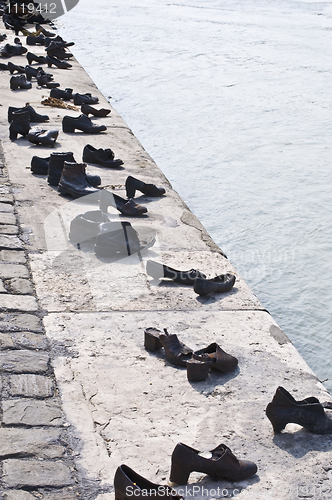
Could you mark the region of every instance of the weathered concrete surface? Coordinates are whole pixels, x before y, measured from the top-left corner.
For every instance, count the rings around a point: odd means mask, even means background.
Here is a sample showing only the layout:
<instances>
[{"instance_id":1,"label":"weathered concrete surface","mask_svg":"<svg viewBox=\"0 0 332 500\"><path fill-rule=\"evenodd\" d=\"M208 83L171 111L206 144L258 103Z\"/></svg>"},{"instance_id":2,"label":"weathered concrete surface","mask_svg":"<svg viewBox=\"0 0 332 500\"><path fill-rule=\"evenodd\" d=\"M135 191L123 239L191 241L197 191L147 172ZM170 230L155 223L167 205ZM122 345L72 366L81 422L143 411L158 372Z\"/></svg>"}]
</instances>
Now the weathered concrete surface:
<instances>
[{"instance_id":1,"label":"weathered concrete surface","mask_svg":"<svg viewBox=\"0 0 332 500\"><path fill-rule=\"evenodd\" d=\"M230 447L238 457L254 460L258 466L258 475L240 483L240 488L249 489L254 498L260 498L283 488L314 484L329 480L329 465L332 458L332 437L313 435L296 425L288 425L285 433L274 437L272 427L264 412L278 385L284 386L298 399L313 394L325 401L329 396L290 342L279 337L279 343L275 338L279 329L268 313L260 311L191 311L186 313L173 311L125 312L94 314L51 314L44 320L56 354L54 365L67 417L81 437L83 446L79 466L86 470L89 478L98 477L107 485L111 485L116 467L121 463L126 463L146 477L158 483L169 477L171 454L177 442L182 442L199 449L211 449L222 442ZM177 333L181 341L195 349L204 347L215 341L240 360L238 370L226 375L212 372L206 382L188 383L185 369L174 367L166 361L163 352L149 353L144 348L144 327L168 328L169 333ZM201 474L191 474L189 484L202 484L207 488L235 488L228 481L213 482ZM277 493L273 498L288 498Z\"/></svg>"},{"instance_id":2,"label":"weathered concrete surface","mask_svg":"<svg viewBox=\"0 0 332 500\"><path fill-rule=\"evenodd\" d=\"M211 449L221 443L228 445L238 457L253 460L258 464L258 474L235 485L224 481L215 482L197 472L190 475L189 486L200 485L213 490L220 486L221 493L202 495L212 497L234 496L280 500L313 497L313 488L324 493L331 480L332 441L330 436L314 435L295 425L288 425L284 433L275 437L264 410L280 384L298 399L313 395L323 401L331 398L280 329L187 207L114 109L107 118L93 120L108 126L107 133L91 136L82 133L66 134L60 131L63 115L77 116L78 112L45 107L39 103L50 91L37 88L34 79L32 90L12 92L8 87L8 74L0 75L0 90L3 104L0 108L0 130L15 201L13 206L7 185L2 187L0 203L0 225L11 225L17 212L22 232L18 235L0 234L0 253L6 264L24 264L26 247L39 303L45 314L44 323L51 346L50 354L57 378L57 387L51 376L29 373L3 374L3 392L7 397L2 406L3 425L17 426L48 426L47 440L58 425L68 425L82 488L82 499L114 500L113 485L114 470L124 462L151 481L165 483L169 477L171 453L178 441L202 449ZM31 175L29 167L32 156L47 157L53 151L72 151L77 161L81 160L83 147L88 143L101 148L111 147L124 162L124 170L114 171L95 166L88 166L88 172L101 175L103 188L114 187L116 193L125 196L124 184L128 175L165 187L167 194L160 199L138 198L138 202L148 205L148 216L140 219L123 217L110 207L110 220L129 220L135 228L154 228L157 232L157 243L140 258L136 255L114 262L96 258L91 248L83 245L80 251L68 244L69 223L75 215L99 207L86 200L70 201L48 185L44 177ZM216 342L239 359L239 369L227 375L212 373L205 382L188 383L185 369L178 369L165 361L163 352L149 353L144 350L143 330L149 326L166 328L195 349ZM9 500L28 500L31 496L53 500L73 500L71 471L64 461L6 459L2 463L3 487L18 489L4 493ZM167 281L155 282L145 274L145 265L148 258L182 269L198 268L209 276L229 272L236 273L237 280L234 289L228 294L199 298L191 288ZM39 112L51 116L45 127L60 129L58 141L54 149L33 145L21 137L12 143L8 137L7 109L9 105L22 106L28 101ZM0 314L0 348L5 349L45 349L48 345L37 342L41 331L40 318L35 315L7 311ZM77 62L73 61L72 70L51 69L56 81L79 92L90 92L100 98L99 108L110 106ZM2 294L0 299L29 312L38 311L34 297ZM38 487L67 488L62 491L36 493ZM55 402L59 390L65 414L63 419ZM33 53L44 54L44 47L33 47ZM24 56L15 58L15 63L26 65ZM17 356L16 351L2 351L8 356ZM29 488L32 492L21 492L18 488Z\"/></svg>"}]
</instances>

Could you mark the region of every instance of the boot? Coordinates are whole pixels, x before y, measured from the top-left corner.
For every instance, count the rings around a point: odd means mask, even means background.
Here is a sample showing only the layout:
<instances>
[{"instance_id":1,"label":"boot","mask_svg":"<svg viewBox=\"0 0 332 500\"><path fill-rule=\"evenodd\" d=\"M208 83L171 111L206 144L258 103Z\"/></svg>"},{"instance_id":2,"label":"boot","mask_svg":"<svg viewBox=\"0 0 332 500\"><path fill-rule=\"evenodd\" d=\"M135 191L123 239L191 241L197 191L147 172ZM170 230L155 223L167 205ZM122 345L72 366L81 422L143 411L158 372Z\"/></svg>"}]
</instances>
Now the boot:
<instances>
[{"instance_id":1,"label":"boot","mask_svg":"<svg viewBox=\"0 0 332 500\"><path fill-rule=\"evenodd\" d=\"M76 93L74 96L74 103L75 105L90 104L97 104L99 101L98 97L95 97L91 95L91 93L82 94Z\"/></svg>"},{"instance_id":2,"label":"boot","mask_svg":"<svg viewBox=\"0 0 332 500\"><path fill-rule=\"evenodd\" d=\"M51 67L53 65L61 69L67 69L72 67L72 65L66 61L58 59L59 58L48 56L46 56L46 61L48 65L48 67Z\"/></svg>"},{"instance_id":3,"label":"boot","mask_svg":"<svg viewBox=\"0 0 332 500\"><path fill-rule=\"evenodd\" d=\"M29 115L30 122L38 122L38 123L47 121L49 119L48 115L41 115L36 112L33 107L27 104L24 108L19 108L11 107L11 105L8 109L8 121L11 122L13 118L12 119L13 112L22 111L28 111Z\"/></svg>"},{"instance_id":4,"label":"boot","mask_svg":"<svg viewBox=\"0 0 332 500\"><path fill-rule=\"evenodd\" d=\"M231 482L236 481L241 481L250 477L257 472L257 467L255 463L247 460L241 460L237 459L228 447L222 444L209 452L211 456L210 458L204 458L199 451L184 444L178 442L172 454L172 461L170 479L171 483L182 484L186 484L188 480L190 473L194 471L204 473L218 480L224 479Z\"/></svg>"},{"instance_id":5,"label":"boot","mask_svg":"<svg viewBox=\"0 0 332 500\"><path fill-rule=\"evenodd\" d=\"M27 136L29 141L30 142L34 144L47 145L49 145L53 147L55 143L58 136L59 131L57 130L47 130L36 127L32 129L31 129Z\"/></svg>"},{"instance_id":6,"label":"boot","mask_svg":"<svg viewBox=\"0 0 332 500\"><path fill-rule=\"evenodd\" d=\"M186 285L193 285L197 277L206 278L206 275L195 269L192 269L188 271L179 271L168 266L155 262L151 260L147 260L146 269L147 274L157 280L163 277L169 278L178 283Z\"/></svg>"},{"instance_id":7,"label":"boot","mask_svg":"<svg viewBox=\"0 0 332 500\"><path fill-rule=\"evenodd\" d=\"M30 126L29 112L26 110L19 110L12 113L12 122L9 128L9 136L12 141L16 140L18 134L19 134L25 137L28 134L31 127Z\"/></svg>"},{"instance_id":8,"label":"boot","mask_svg":"<svg viewBox=\"0 0 332 500\"><path fill-rule=\"evenodd\" d=\"M271 403L269 403L266 409L266 414L272 424L275 434L282 431L288 423L295 423L302 426L311 432L317 434L328 434L332 433L332 420L325 412L324 408L317 398L310 397L300 401L296 401L287 390L279 386Z\"/></svg>"},{"instance_id":9,"label":"boot","mask_svg":"<svg viewBox=\"0 0 332 500\"><path fill-rule=\"evenodd\" d=\"M33 156L31 162L31 172L37 175L47 175L48 171L48 167L50 159L50 157L45 158L41 158L36 156Z\"/></svg>"},{"instance_id":10,"label":"boot","mask_svg":"<svg viewBox=\"0 0 332 500\"><path fill-rule=\"evenodd\" d=\"M81 112L87 116L90 114L91 114L96 117L106 117L111 111L111 110L103 108L102 108L98 110L89 105L85 103L84 102L81 106Z\"/></svg>"},{"instance_id":11,"label":"boot","mask_svg":"<svg viewBox=\"0 0 332 500\"><path fill-rule=\"evenodd\" d=\"M51 97L64 100L64 101L68 101L72 99L73 97L73 93L72 95L73 89L69 88L64 89L66 90L58 89L59 88L55 89L52 89L50 93L50 97Z\"/></svg>"},{"instance_id":12,"label":"boot","mask_svg":"<svg viewBox=\"0 0 332 500\"><path fill-rule=\"evenodd\" d=\"M26 76L24 75L18 75L20 76L15 76L11 77L10 82L10 89L12 90L16 90L20 88L23 89L28 89L32 88L32 84L26 80Z\"/></svg>"},{"instance_id":13,"label":"boot","mask_svg":"<svg viewBox=\"0 0 332 500\"><path fill-rule=\"evenodd\" d=\"M11 62L8 62L8 69L10 72L10 74L13 74L15 71L20 74L24 74L25 72L25 68L22 66L16 65Z\"/></svg>"},{"instance_id":14,"label":"boot","mask_svg":"<svg viewBox=\"0 0 332 500\"><path fill-rule=\"evenodd\" d=\"M134 198L136 189L140 191L144 194L151 197L159 197L165 194L165 189L156 187L154 184L147 184L129 175L126 181L126 192L128 198Z\"/></svg>"},{"instance_id":15,"label":"boot","mask_svg":"<svg viewBox=\"0 0 332 500\"><path fill-rule=\"evenodd\" d=\"M226 274L217 276L212 279L207 279L197 278L194 283L194 291L201 296L207 295L211 293L225 293L231 290L235 283L236 277L232 274L228 273Z\"/></svg>"},{"instance_id":16,"label":"boot","mask_svg":"<svg viewBox=\"0 0 332 500\"><path fill-rule=\"evenodd\" d=\"M92 187L87 180L86 171L86 164L82 163L78 163L68 162L64 161L64 166L58 187L58 191L62 194L66 194L72 196L73 198L77 198L99 192L97 188Z\"/></svg>"},{"instance_id":17,"label":"boot","mask_svg":"<svg viewBox=\"0 0 332 500\"><path fill-rule=\"evenodd\" d=\"M30 52L29 51L26 55L26 56L28 60L29 65L31 65L34 61L38 63L39 64L44 64L47 62L45 56L38 56Z\"/></svg>"},{"instance_id":18,"label":"boot","mask_svg":"<svg viewBox=\"0 0 332 500\"><path fill-rule=\"evenodd\" d=\"M83 162L97 164L109 168L117 168L124 164L121 159L114 159L114 152L110 149L102 150L104 149L97 149L92 146L88 144L84 147L83 152Z\"/></svg>"},{"instance_id":19,"label":"boot","mask_svg":"<svg viewBox=\"0 0 332 500\"><path fill-rule=\"evenodd\" d=\"M50 160L48 166L48 183L53 186L58 186L62 173L64 166L64 162L76 163L72 152L61 152L59 153L52 153L50 156ZM87 180L89 184L94 187L101 185L101 180L100 176L94 175L86 174Z\"/></svg>"},{"instance_id":20,"label":"boot","mask_svg":"<svg viewBox=\"0 0 332 500\"><path fill-rule=\"evenodd\" d=\"M63 131L68 133L73 132L77 129L82 131L86 133L95 134L99 133L103 131L107 130L107 127L103 125L98 126L93 124L90 118L89 118L83 114L75 118L67 115L63 117L62 126Z\"/></svg>"}]
</instances>

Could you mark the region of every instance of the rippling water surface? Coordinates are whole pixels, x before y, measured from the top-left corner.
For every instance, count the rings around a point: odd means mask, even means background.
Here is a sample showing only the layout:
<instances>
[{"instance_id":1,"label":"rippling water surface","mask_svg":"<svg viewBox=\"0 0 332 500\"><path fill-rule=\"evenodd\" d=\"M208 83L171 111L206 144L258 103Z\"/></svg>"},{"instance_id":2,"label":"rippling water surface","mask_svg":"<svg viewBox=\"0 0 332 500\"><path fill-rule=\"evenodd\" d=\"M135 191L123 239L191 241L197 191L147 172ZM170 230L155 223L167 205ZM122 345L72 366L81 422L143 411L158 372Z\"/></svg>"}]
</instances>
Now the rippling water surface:
<instances>
[{"instance_id":1,"label":"rippling water surface","mask_svg":"<svg viewBox=\"0 0 332 500\"><path fill-rule=\"evenodd\" d=\"M74 53L104 94L113 97L112 104L120 113L179 193L249 284L321 380L328 379L325 385L332 392L331 348L332 344L332 181L331 177L332 165L332 55L332 6L330 2L271 0L185 0L175 3L165 0L80 0L78 6L59 20L64 38L75 41Z\"/></svg>"}]
</instances>

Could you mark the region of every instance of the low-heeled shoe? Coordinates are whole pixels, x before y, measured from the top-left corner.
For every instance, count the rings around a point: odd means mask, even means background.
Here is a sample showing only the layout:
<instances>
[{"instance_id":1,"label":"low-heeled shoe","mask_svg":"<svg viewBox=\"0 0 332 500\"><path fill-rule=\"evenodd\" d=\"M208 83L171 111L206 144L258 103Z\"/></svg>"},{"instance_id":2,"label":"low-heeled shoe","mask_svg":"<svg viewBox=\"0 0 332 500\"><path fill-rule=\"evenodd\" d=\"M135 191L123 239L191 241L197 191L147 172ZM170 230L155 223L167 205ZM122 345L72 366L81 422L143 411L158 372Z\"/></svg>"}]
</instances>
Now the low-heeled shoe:
<instances>
[{"instance_id":1,"label":"low-heeled shoe","mask_svg":"<svg viewBox=\"0 0 332 500\"><path fill-rule=\"evenodd\" d=\"M97 125L93 124L91 120L86 115L82 114L77 117L72 117L67 115L63 117L62 124L62 128L64 132L69 133L75 132L76 129L85 132L83 133L95 134L99 133L108 129L105 125Z\"/></svg>"},{"instance_id":2,"label":"low-heeled shoe","mask_svg":"<svg viewBox=\"0 0 332 500\"><path fill-rule=\"evenodd\" d=\"M12 76L10 79L10 88L11 90L24 89L30 89L32 88L32 84L26 80L26 76L22 74L17 76Z\"/></svg>"},{"instance_id":3,"label":"low-heeled shoe","mask_svg":"<svg viewBox=\"0 0 332 500\"><path fill-rule=\"evenodd\" d=\"M38 56L34 54L31 52L27 52L26 57L30 66L32 64L32 62L36 62L39 64L46 64L46 57L44 56Z\"/></svg>"},{"instance_id":4,"label":"low-heeled shoe","mask_svg":"<svg viewBox=\"0 0 332 500\"><path fill-rule=\"evenodd\" d=\"M209 365L210 369L219 371L223 373L227 373L234 370L238 365L238 360L233 356L227 353L216 343L211 343L208 347L198 350L193 353L193 359L203 362L205 362Z\"/></svg>"},{"instance_id":5,"label":"low-heeled shoe","mask_svg":"<svg viewBox=\"0 0 332 500\"><path fill-rule=\"evenodd\" d=\"M147 208L143 206L138 204L132 199L126 200L119 196L103 188L100 193L100 197L99 201L100 207L99 207L103 212L107 213L108 207L111 206L115 208L119 211L124 215L129 216L142 216L147 212Z\"/></svg>"},{"instance_id":6,"label":"low-heeled shoe","mask_svg":"<svg viewBox=\"0 0 332 500\"><path fill-rule=\"evenodd\" d=\"M166 328L162 331L152 327L149 327L144 330L145 337L144 344L146 350L151 351L155 351L164 348L166 359L175 365L185 367L188 360L192 358L193 350L179 340L176 334L169 334Z\"/></svg>"},{"instance_id":7,"label":"low-heeled shoe","mask_svg":"<svg viewBox=\"0 0 332 500\"><path fill-rule=\"evenodd\" d=\"M42 115L37 113L31 105L26 105L25 107L21 108L17 108L10 106L8 109L8 121L12 123L13 116L13 112L22 111L28 111L30 120L30 122L44 122L49 120L49 116L47 115Z\"/></svg>"},{"instance_id":8,"label":"low-heeled shoe","mask_svg":"<svg viewBox=\"0 0 332 500\"><path fill-rule=\"evenodd\" d=\"M83 103L81 106L81 110L83 114L87 115L91 114L96 117L106 117L109 113L110 115L111 110L103 108L99 109L99 110L94 108L88 104Z\"/></svg>"},{"instance_id":9,"label":"low-heeled shoe","mask_svg":"<svg viewBox=\"0 0 332 500\"><path fill-rule=\"evenodd\" d=\"M58 136L59 131L57 130L47 130L36 127L35 127L31 129L30 130L27 136L27 137L29 141L30 142L37 145L47 145L54 146L55 143Z\"/></svg>"},{"instance_id":10,"label":"low-heeled shoe","mask_svg":"<svg viewBox=\"0 0 332 500\"><path fill-rule=\"evenodd\" d=\"M46 62L48 66L48 67L52 67L52 65L53 65L60 69L68 69L72 67L72 65L66 61L55 58L57 57L47 55L46 58Z\"/></svg>"},{"instance_id":11,"label":"low-heeled shoe","mask_svg":"<svg viewBox=\"0 0 332 500\"><path fill-rule=\"evenodd\" d=\"M84 214L80 214L73 219L70 224L69 241L73 244L83 243L83 242L88 240L95 239L100 231L99 225L103 223L110 222L108 216L100 210L95 210L86 212Z\"/></svg>"},{"instance_id":12,"label":"low-heeled shoe","mask_svg":"<svg viewBox=\"0 0 332 500\"><path fill-rule=\"evenodd\" d=\"M24 74L25 72L25 68L22 66L13 64L13 63L9 61L7 67L8 65L8 69L10 72L10 74L13 74L15 71L20 74Z\"/></svg>"},{"instance_id":13,"label":"low-heeled shoe","mask_svg":"<svg viewBox=\"0 0 332 500\"><path fill-rule=\"evenodd\" d=\"M117 168L124 164L121 159L114 159L114 152L110 149L97 149L89 144L84 147L83 152L83 160L84 162L97 164L109 168Z\"/></svg>"},{"instance_id":14,"label":"low-heeled shoe","mask_svg":"<svg viewBox=\"0 0 332 500\"><path fill-rule=\"evenodd\" d=\"M323 406L316 397L309 397L302 400L298 401L283 387L279 386L273 398L272 402L267 405L266 414L272 424L275 433L280 433L288 423L294 423L300 425L315 434L328 434L332 433L332 418L325 411Z\"/></svg>"},{"instance_id":15,"label":"low-heeled shoe","mask_svg":"<svg viewBox=\"0 0 332 500\"><path fill-rule=\"evenodd\" d=\"M201 452L182 443L178 443L172 453L170 481L176 484L187 484L190 473L195 471L204 473L215 479L220 480L224 479L228 481L240 481L249 478L257 472L257 466L253 461L237 459L226 445L221 444L209 452L212 456L208 458L201 457Z\"/></svg>"},{"instance_id":16,"label":"low-heeled shoe","mask_svg":"<svg viewBox=\"0 0 332 500\"><path fill-rule=\"evenodd\" d=\"M177 495L176 491L167 485L162 485L154 484L138 474L126 465L122 464L116 469L114 480L115 500L130 500L134 499L143 500L149 499L150 500L167 500L165 499L183 500L183 497Z\"/></svg>"},{"instance_id":17,"label":"low-heeled shoe","mask_svg":"<svg viewBox=\"0 0 332 500\"><path fill-rule=\"evenodd\" d=\"M98 97L95 97L90 94L92 93L88 93L82 94L76 93L74 96L74 104L77 105L82 105L83 103L88 104L97 104L99 101Z\"/></svg>"},{"instance_id":18,"label":"low-heeled shoe","mask_svg":"<svg viewBox=\"0 0 332 500\"><path fill-rule=\"evenodd\" d=\"M188 271L180 271L172 268L163 264L158 263L148 259L146 266L146 270L147 274L157 280L164 277L172 280L178 283L186 285L193 285L197 277L206 278L206 275L195 269L191 269Z\"/></svg>"},{"instance_id":19,"label":"low-heeled shoe","mask_svg":"<svg viewBox=\"0 0 332 500\"><path fill-rule=\"evenodd\" d=\"M129 256L147 249L154 245L155 241L156 232L154 229L146 227L140 227L135 230L129 222L108 222L100 224L98 234L95 241L95 252L97 256L104 257L114 257L118 255L125 256Z\"/></svg>"},{"instance_id":20,"label":"low-heeled shoe","mask_svg":"<svg viewBox=\"0 0 332 500\"><path fill-rule=\"evenodd\" d=\"M73 97L73 89L69 88L64 89L55 88L57 89L52 89L50 93L50 97L51 97L64 100L64 101L68 101L72 99Z\"/></svg>"},{"instance_id":21,"label":"low-heeled shoe","mask_svg":"<svg viewBox=\"0 0 332 500\"><path fill-rule=\"evenodd\" d=\"M128 176L125 183L127 196L129 198L134 198L136 190L140 191L144 194L151 197L159 197L166 193L164 188L159 188L153 184L148 184L131 176Z\"/></svg>"},{"instance_id":22,"label":"low-heeled shoe","mask_svg":"<svg viewBox=\"0 0 332 500\"><path fill-rule=\"evenodd\" d=\"M225 293L231 290L235 283L236 279L235 275L230 273L226 273L228 274L220 275L212 279L208 279L196 278L194 285L194 291L201 296L207 295L211 293Z\"/></svg>"}]
</instances>

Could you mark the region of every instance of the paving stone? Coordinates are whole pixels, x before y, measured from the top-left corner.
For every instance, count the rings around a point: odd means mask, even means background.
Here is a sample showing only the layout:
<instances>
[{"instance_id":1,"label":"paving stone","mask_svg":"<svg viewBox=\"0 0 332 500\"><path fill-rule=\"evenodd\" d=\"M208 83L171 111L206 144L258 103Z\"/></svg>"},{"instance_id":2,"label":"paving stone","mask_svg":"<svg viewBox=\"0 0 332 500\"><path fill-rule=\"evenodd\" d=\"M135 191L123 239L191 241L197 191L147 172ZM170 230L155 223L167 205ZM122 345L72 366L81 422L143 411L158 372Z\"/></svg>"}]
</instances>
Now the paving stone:
<instances>
[{"instance_id":1,"label":"paving stone","mask_svg":"<svg viewBox=\"0 0 332 500\"><path fill-rule=\"evenodd\" d=\"M34 291L34 289L32 284L28 279L18 278L14 278L12 279L7 281L6 284L8 287L10 292L11 292L15 294L28 294L32 295Z\"/></svg>"},{"instance_id":2,"label":"paving stone","mask_svg":"<svg viewBox=\"0 0 332 500\"><path fill-rule=\"evenodd\" d=\"M29 330L37 332L38 331L42 331L42 324L41 320L37 316L30 314L16 314L12 320L12 323L19 328L23 330Z\"/></svg>"},{"instance_id":3,"label":"paving stone","mask_svg":"<svg viewBox=\"0 0 332 500\"><path fill-rule=\"evenodd\" d=\"M60 490L62 491L47 494L47 493L43 495L42 500L78 500L79 497L73 492L72 491L68 491Z\"/></svg>"},{"instance_id":4,"label":"paving stone","mask_svg":"<svg viewBox=\"0 0 332 500\"><path fill-rule=\"evenodd\" d=\"M63 426L63 413L59 401L49 400L44 401L31 399L18 399L16 400L3 400L2 405L3 417L2 422L6 425L49 426Z\"/></svg>"},{"instance_id":5,"label":"paving stone","mask_svg":"<svg viewBox=\"0 0 332 500\"><path fill-rule=\"evenodd\" d=\"M5 288L2 280L0 280L0 293L7 293L7 292L6 288Z\"/></svg>"},{"instance_id":6,"label":"paving stone","mask_svg":"<svg viewBox=\"0 0 332 500\"><path fill-rule=\"evenodd\" d=\"M0 192L1 196L3 194L8 194L12 191L11 190L9 186L1 186L0 188Z\"/></svg>"},{"instance_id":7,"label":"paving stone","mask_svg":"<svg viewBox=\"0 0 332 500\"><path fill-rule=\"evenodd\" d=\"M14 396L35 397L49 397L53 395L53 380L47 376L28 374L21 374L19 375L11 375L9 379L10 395Z\"/></svg>"},{"instance_id":8,"label":"paving stone","mask_svg":"<svg viewBox=\"0 0 332 500\"><path fill-rule=\"evenodd\" d=\"M0 212L14 213L13 212L13 206L8 203L1 203L0 201Z\"/></svg>"},{"instance_id":9,"label":"paving stone","mask_svg":"<svg viewBox=\"0 0 332 500\"><path fill-rule=\"evenodd\" d=\"M45 335L30 333L32 332L19 332L1 333L0 331L0 350L11 349L33 349L44 350L48 348L49 344L47 337Z\"/></svg>"},{"instance_id":10,"label":"paving stone","mask_svg":"<svg viewBox=\"0 0 332 500\"><path fill-rule=\"evenodd\" d=\"M72 484L71 473L69 467L60 462L49 462L45 461L41 462L36 460L27 461L15 459L3 460L3 482L7 487L18 488L29 487L27 488L46 487L63 487Z\"/></svg>"},{"instance_id":11,"label":"paving stone","mask_svg":"<svg viewBox=\"0 0 332 500\"><path fill-rule=\"evenodd\" d=\"M2 249L6 249L23 250L24 248L23 242L16 236L11 236L1 235L0 238L0 248Z\"/></svg>"},{"instance_id":12,"label":"paving stone","mask_svg":"<svg viewBox=\"0 0 332 500\"><path fill-rule=\"evenodd\" d=\"M19 231L18 227L16 225L12 225L0 224L0 234L16 235Z\"/></svg>"},{"instance_id":13,"label":"paving stone","mask_svg":"<svg viewBox=\"0 0 332 500\"><path fill-rule=\"evenodd\" d=\"M4 497L3 496L4 500L36 500L36 497L32 495L26 491L20 490L10 490L8 491L3 493Z\"/></svg>"},{"instance_id":14,"label":"paving stone","mask_svg":"<svg viewBox=\"0 0 332 500\"><path fill-rule=\"evenodd\" d=\"M12 225L16 225L17 223L15 215L10 213L0 212L0 224Z\"/></svg>"},{"instance_id":15,"label":"paving stone","mask_svg":"<svg viewBox=\"0 0 332 500\"><path fill-rule=\"evenodd\" d=\"M26 263L26 259L25 254L23 251L8 250L0 250L0 260L3 261L19 263ZM1 213L0 216L1 218Z\"/></svg>"},{"instance_id":16,"label":"paving stone","mask_svg":"<svg viewBox=\"0 0 332 500\"><path fill-rule=\"evenodd\" d=\"M12 351L6 351L0 352L0 371L4 371L8 372L17 373L27 372L32 373L40 373L45 372L48 368L49 355L47 353L30 351L28 350L16 350Z\"/></svg>"},{"instance_id":17,"label":"paving stone","mask_svg":"<svg viewBox=\"0 0 332 500\"><path fill-rule=\"evenodd\" d=\"M9 193L7 194L1 194L0 192L0 203L14 204L14 199L13 195Z\"/></svg>"},{"instance_id":18,"label":"paving stone","mask_svg":"<svg viewBox=\"0 0 332 500\"><path fill-rule=\"evenodd\" d=\"M17 428L0 428L0 459L12 457L21 457L19 458L34 456L41 458L59 458L64 455L65 449L62 445L58 444L60 440L60 430L55 428L51 429L38 429L34 428L28 429L22 429L15 427Z\"/></svg>"},{"instance_id":19,"label":"paving stone","mask_svg":"<svg viewBox=\"0 0 332 500\"><path fill-rule=\"evenodd\" d=\"M19 264L2 264L1 262L0 267L0 278L4 279L15 278L28 278L29 276L28 270L26 266Z\"/></svg>"},{"instance_id":20,"label":"paving stone","mask_svg":"<svg viewBox=\"0 0 332 500\"><path fill-rule=\"evenodd\" d=\"M38 305L36 301L35 297L29 296L22 296L9 294L7 295L4 294L0 296L0 309L11 310L18 310L26 312L31 311L38 311Z\"/></svg>"}]
</instances>

